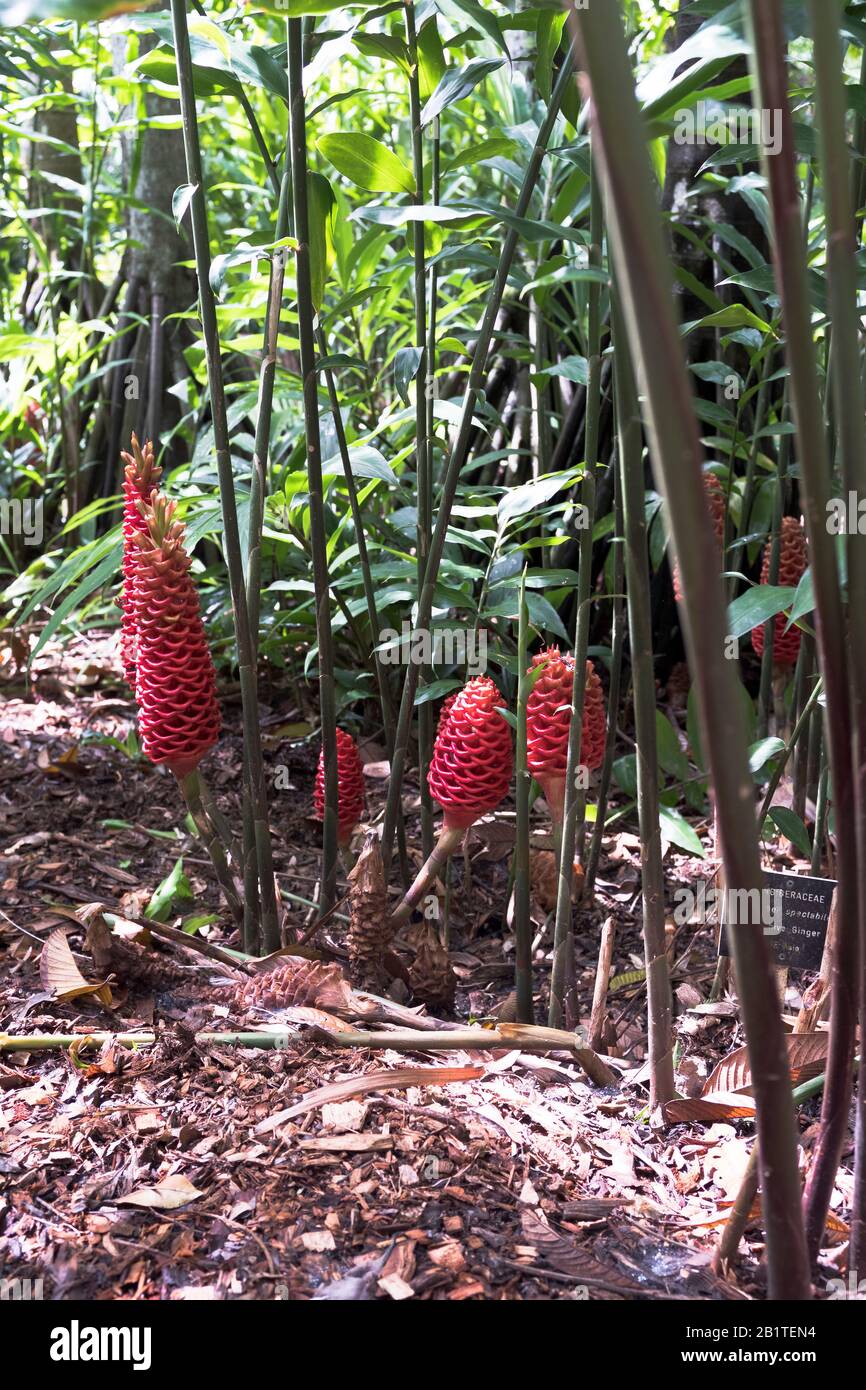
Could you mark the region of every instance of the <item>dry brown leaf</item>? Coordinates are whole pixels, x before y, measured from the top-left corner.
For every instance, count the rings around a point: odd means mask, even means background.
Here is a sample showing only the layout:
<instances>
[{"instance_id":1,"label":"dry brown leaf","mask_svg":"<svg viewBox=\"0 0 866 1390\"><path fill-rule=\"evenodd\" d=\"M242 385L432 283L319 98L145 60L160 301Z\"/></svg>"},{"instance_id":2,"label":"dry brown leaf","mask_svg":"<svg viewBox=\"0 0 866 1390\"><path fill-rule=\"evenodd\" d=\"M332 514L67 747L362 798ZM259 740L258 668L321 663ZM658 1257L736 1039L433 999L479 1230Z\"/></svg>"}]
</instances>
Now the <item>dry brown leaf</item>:
<instances>
[{"instance_id":1,"label":"dry brown leaf","mask_svg":"<svg viewBox=\"0 0 866 1390\"><path fill-rule=\"evenodd\" d=\"M111 1005L112 995L107 982L93 983L86 980L76 965L63 928L57 928L47 938L40 956L40 980L46 990L52 992L59 1001L65 1001L88 995L94 995L107 1007Z\"/></svg>"},{"instance_id":2,"label":"dry brown leaf","mask_svg":"<svg viewBox=\"0 0 866 1390\"><path fill-rule=\"evenodd\" d=\"M373 1091L460 1082L480 1079L484 1074L484 1068L477 1066L431 1067L378 1070L364 1075L329 1084L305 1095L298 1103L261 1122L255 1129L256 1134L270 1133L288 1121L327 1102L340 1101Z\"/></svg>"},{"instance_id":3,"label":"dry brown leaf","mask_svg":"<svg viewBox=\"0 0 866 1390\"><path fill-rule=\"evenodd\" d=\"M755 1102L751 1097L740 1094L733 1094L722 1092L715 1093L691 1099L678 1099L667 1102L662 1108L665 1120L669 1123L712 1123L731 1119L754 1118L756 1111Z\"/></svg>"},{"instance_id":4,"label":"dry brown leaf","mask_svg":"<svg viewBox=\"0 0 866 1390\"><path fill-rule=\"evenodd\" d=\"M825 1069L830 1034L822 1032L809 1033L786 1035L785 1041L787 1046L792 1085L796 1085L820 1075ZM745 1091L752 1083L752 1075L746 1046L737 1049L722 1060L714 1069L705 1082L702 1092L703 1096L719 1091L730 1093Z\"/></svg>"},{"instance_id":5,"label":"dry brown leaf","mask_svg":"<svg viewBox=\"0 0 866 1390\"><path fill-rule=\"evenodd\" d=\"M167 1176L155 1185L144 1186L117 1200L117 1205L129 1205L158 1210L172 1210L185 1205L204 1194L194 1187L184 1175L174 1174Z\"/></svg>"}]
</instances>

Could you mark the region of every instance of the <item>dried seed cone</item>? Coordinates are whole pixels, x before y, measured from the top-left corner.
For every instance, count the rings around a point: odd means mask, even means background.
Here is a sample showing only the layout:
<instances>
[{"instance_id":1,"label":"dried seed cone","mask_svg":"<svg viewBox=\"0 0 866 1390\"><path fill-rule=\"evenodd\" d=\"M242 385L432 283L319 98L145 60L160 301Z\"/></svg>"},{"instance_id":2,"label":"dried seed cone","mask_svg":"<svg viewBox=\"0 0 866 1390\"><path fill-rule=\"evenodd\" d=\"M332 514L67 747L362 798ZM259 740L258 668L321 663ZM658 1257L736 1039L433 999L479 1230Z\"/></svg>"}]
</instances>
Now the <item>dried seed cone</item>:
<instances>
[{"instance_id":1,"label":"dried seed cone","mask_svg":"<svg viewBox=\"0 0 866 1390\"><path fill-rule=\"evenodd\" d=\"M707 502L720 559L723 553L726 506L725 490L717 476L710 472L704 472L703 479ZM673 574L673 587L676 601L680 602L682 598L679 565L675 562Z\"/></svg>"},{"instance_id":2,"label":"dried seed cone","mask_svg":"<svg viewBox=\"0 0 866 1390\"><path fill-rule=\"evenodd\" d=\"M313 1007L339 1014L350 1013L352 1002L351 991L338 964L312 961L304 958L288 956L271 969L256 974L225 991L231 1006L242 1014L256 1008L278 1009L294 1007Z\"/></svg>"},{"instance_id":3,"label":"dried seed cone","mask_svg":"<svg viewBox=\"0 0 866 1390\"><path fill-rule=\"evenodd\" d=\"M448 952L441 943L435 926L431 923L426 923L409 973L412 992L414 1002L424 1004L434 1011L445 1010L449 1011L453 1008L456 985L456 978L450 963Z\"/></svg>"},{"instance_id":4,"label":"dried seed cone","mask_svg":"<svg viewBox=\"0 0 866 1390\"><path fill-rule=\"evenodd\" d=\"M384 953L396 929L388 920L387 890L380 845L377 836L369 835L356 864L348 876L350 888L350 923L347 938L351 977L357 987L380 993L386 984L386 972L384 966Z\"/></svg>"},{"instance_id":5,"label":"dried seed cone","mask_svg":"<svg viewBox=\"0 0 866 1390\"><path fill-rule=\"evenodd\" d=\"M557 906L559 877L558 860L555 854L546 850L537 850L530 853L530 889L532 900L545 913L555 912ZM575 859L573 863L572 886L572 899L579 902L585 876L584 870L579 860Z\"/></svg>"},{"instance_id":6,"label":"dried seed cone","mask_svg":"<svg viewBox=\"0 0 866 1390\"><path fill-rule=\"evenodd\" d=\"M431 794L443 808L445 830L466 828L481 816L495 809L507 793L513 768L513 751L510 731L507 723L498 712L504 701L492 680L482 675L469 681L450 707L444 725L441 718L428 774L428 784Z\"/></svg>"},{"instance_id":7,"label":"dried seed cone","mask_svg":"<svg viewBox=\"0 0 866 1390\"><path fill-rule=\"evenodd\" d=\"M789 516L782 519L780 536L778 586L797 587L808 564L807 546L805 532L797 519ZM780 613L774 618L773 663L788 667L795 663L799 652L801 636L800 630L794 626L786 632L787 617ZM763 624L753 628L751 635L753 650L759 657L763 655L765 645ZM764 548L760 584L768 584L769 580L772 546L772 540Z\"/></svg>"},{"instance_id":8,"label":"dried seed cone","mask_svg":"<svg viewBox=\"0 0 866 1390\"><path fill-rule=\"evenodd\" d=\"M567 766L569 733L571 723L574 658L571 653L561 654L558 646L551 646L534 657L529 669L530 673L541 667L543 672L534 683L527 701L527 768L542 788L554 818L561 819ZM606 716L601 681L591 661L587 661L581 741L581 765L593 772L603 761L606 738Z\"/></svg>"},{"instance_id":9,"label":"dried seed cone","mask_svg":"<svg viewBox=\"0 0 866 1390\"><path fill-rule=\"evenodd\" d=\"M140 552L132 537L147 532L144 509L150 503L152 494L158 487L162 469L155 464L153 443L148 441L141 447L134 432L131 438L132 453L123 452L121 456L125 464L123 489L124 505L122 529L123 545L121 606L121 659L124 675L129 685L134 689L136 653L134 604L133 599Z\"/></svg>"},{"instance_id":10,"label":"dried seed cone","mask_svg":"<svg viewBox=\"0 0 866 1390\"><path fill-rule=\"evenodd\" d=\"M363 815L365 804L363 770L360 755L354 739L344 730L336 729L338 772L338 841L341 846L347 845L356 826ZM320 750L314 793L315 817L320 820L324 818L325 800L325 779L324 750Z\"/></svg>"},{"instance_id":11,"label":"dried seed cone","mask_svg":"<svg viewBox=\"0 0 866 1390\"><path fill-rule=\"evenodd\" d=\"M173 520L175 505L156 496L145 512L147 531L132 536L138 555L132 604L136 631L136 693L143 750L152 763L167 765L179 780L192 771L218 739L220 728L214 669L203 627L198 597L189 572L192 563L184 548L184 525Z\"/></svg>"}]
</instances>

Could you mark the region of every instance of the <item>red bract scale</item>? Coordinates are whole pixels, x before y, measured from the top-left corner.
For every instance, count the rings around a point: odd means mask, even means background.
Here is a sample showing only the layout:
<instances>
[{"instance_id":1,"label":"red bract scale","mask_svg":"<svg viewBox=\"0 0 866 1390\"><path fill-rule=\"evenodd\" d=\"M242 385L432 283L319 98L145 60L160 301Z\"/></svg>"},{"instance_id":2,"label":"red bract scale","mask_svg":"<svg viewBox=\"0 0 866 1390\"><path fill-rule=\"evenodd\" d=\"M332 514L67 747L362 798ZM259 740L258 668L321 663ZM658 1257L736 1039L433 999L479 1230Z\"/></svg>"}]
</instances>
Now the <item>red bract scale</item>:
<instances>
[{"instance_id":1,"label":"red bract scale","mask_svg":"<svg viewBox=\"0 0 866 1390\"><path fill-rule=\"evenodd\" d=\"M142 450L134 433L131 440L132 453L122 452L122 458L126 464L123 488L124 493L123 536L123 580L120 604L122 610L121 627L121 658L124 675L129 685L135 687L135 625L133 597L140 552L133 540L134 535L144 534L148 528L141 508L150 502L152 494L158 485L162 470L154 463L154 448L152 442L146 442Z\"/></svg>"},{"instance_id":2,"label":"red bract scale","mask_svg":"<svg viewBox=\"0 0 866 1390\"><path fill-rule=\"evenodd\" d=\"M220 735L220 717L216 696L215 674L202 622L198 597L189 572L192 561L183 548L184 526L172 520L176 505L154 495L151 505L145 509L146 531L132 533L131 542L138 549L132 604L136 636L136 694L143 751L154 764L166 764L179 779L192 772Z\"/></svg>"},{"instance_id":3,"label":"red bract scale","mask_svg":"<svg viewBox=\"0 0 866 1390\"><path fill-rule=\"evenodd\" d=\"M441 719L428 774L428 784L431 794L444 809L444 830L466 828L481 816L496 808L508 791L513 768L513 750L509 725L498 711L503 705L503 699L492 680L484 676L469 681L450 706L445 724Z\"/></svg>"},{"instance_id":4,"label":"red bract scale","mask_svg":"<svg viewBox=\"0 0 866 1390\"><path fill-rule=\"evenodd\" d=\"M703 480L707 502L720 559L723 553L726 506L725 490L717 476L711 472L703 473ZM679 567L676 562L673 574L673 585L676 602L680 602L682 598Z\"/></svg>"},{"instance_id":5,"label":"red bract scale","mask_svg":"<svg viewBox=\"0 0 866 1390\"><path fill-rule=\"evenodd\" d=\"M365 801L362 763L356 743L346 731L336 729L338 774L338 841L340 845L346 845L363 814ZM323 819L325 806L325 781L324 750L320 750L314 793L315 814L317 819Z\"/></svg>"},{"instance_id":6,"label":"red bract scale","mask_svg":"<svg viewBox=\"0 0 866 1390\"><path fill-rule=\"evenodd\" d=\"M563 806L571 719L574 658L570 653L562 655L558 647L553 646L535 655L529 669L530 673L542 669L531 690L527 702L527 768L542 788L554 819L561 819ZM606 737L606 717L601 682L591 662L587 660L581 740L581 765L594 771L603 760Z\"/></svg>"},{"instance_id":7,"label":"red bract scale","mask_svg":"<svg viewBox=\"0 0 866 1390\"><path fill-rule=\"evenodd\" d=\"M798 520L793 517L784 517L781 523L778 580L778 586L797 587L808 563L806 535ZM781 613L774 618L773 662L784 667L795 664L799 651L801 635L799 628L793 627L786 632L787 618ZM753 628L751 635L753 649L760 658L764 651L764 624ZM772 549L771 541L764 549L760 584L768 584Z\"/></svg>"},{"instance_id":8,"label":"red bract scale","mask_svg":"<svg viewBox=\"0 0 866 1390\"><path fill-rule=\"evenodd\" d=\"M440 710L437 726L436 736L437 740L447 724L451 710L461 691L452 691L445 699Z\"/></svg>"}]
</instances>

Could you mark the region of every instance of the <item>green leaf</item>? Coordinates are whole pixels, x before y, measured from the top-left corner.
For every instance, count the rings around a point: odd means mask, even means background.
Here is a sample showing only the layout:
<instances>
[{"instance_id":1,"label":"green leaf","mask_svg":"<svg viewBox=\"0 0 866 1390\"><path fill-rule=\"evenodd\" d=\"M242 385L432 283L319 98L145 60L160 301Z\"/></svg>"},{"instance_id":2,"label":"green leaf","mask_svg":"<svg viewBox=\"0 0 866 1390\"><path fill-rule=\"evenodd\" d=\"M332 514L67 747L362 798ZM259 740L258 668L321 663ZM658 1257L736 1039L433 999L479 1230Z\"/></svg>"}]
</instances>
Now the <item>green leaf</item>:
<instances>
[{"instance_id":1,"label":"green leaf","mask_svg":"<svg viewBox=\"0 0 866 1390\"><path fill-rule=\"evenodd\" d=\"M33 661L66 617L80 605L85 598L106 582L119 577L122 558L122 548L119 542L112 549L94 569L69 593L49 619L29 657L28 665Z\"/></svg>"},{"instance_id":2,"label":"green leaf","mask_svg":"<svg viewBox=\"0 0 866 1390\"><path fill-rule=\"evenodd\" d=\"M495 58L477 58L469 61L463 68L447 70L421 112L421 126L427 126L438 117L444 109L466 96L485 78L503 65L503 59Z\"/></svg>"},{"instance_id":3,"label":"green leaf","mask_svg":"<svg viewBox=\"0 0 866 1390\"><path fill-rule=\"evenodd\" d=\"M578 469L570 469L562 472L548 473L531 482L508 489L498 503L497 512L500 527L505 527L513 521L547 502L560 492L574 483L582 470Z\"/></svg>"},{"instance_id":4,"label":"green leaf","mask_svg":"<svg viewBox=\"0 0 866 1390\"><path fill-rule=\"evenodd\" d=\"M791 808L774 805L769 810L768 817L776 827L800 852L807 859L811 858L811 844L808 832L804 823Z\"/></svg>"},{"instance_id":5,"label":"green leaf","mask_svg":"<svg viewBox=\"0 0 866 1390\"><path fill-rule=\"evenodd\" d=\"M151 920L166 921L171 913L176 901L192 901L193 895L189 882L183 871L183 858L180 857L169 874L156 889L145 909L145 917Z\"/></svg>"},{"instance_id":6,"label":"green leaf","mask_svg":"<svg viewBox=\"0 0 866 1390\"><path fill-rule=\"evenodd\" d=\"M637 770L636 755L629 754L614 760L612 767L612 776L619 787L629 798L637 798Z\"/></svg>"},{"instance_id":7,"label":"green leaf","mask_svg":"<svg viewBox=\"0 0 866 1390\"><path fill-rule=\"evenodd\" d=\"M397 485L399 481L391 466L377 449L366 445L351 445L348 450L351 470L354 477L380 480L392 485ZM323 477L334 475L344 477L343 463L340 455L334 455L322 464Z\"/></svg>"},{"instance_id":8,"label":"green leaf","mask_svg":"<svg viewBox=\"0 0 866 1390\"><path fill-rule=\"evenodd\" d=\"M770 332L770 325L742 305L734 304L697 320L684 323L681 330L684 336L696 328L712 327L730 330L744 328L752 328L764 335Z\"/></svg>"},{"instance_id":9,"label":"green leaf","mask_svg":"<svg viewBox=\"0 0 866 1390\"><path fill-rule=\"evenodd\" d=\"M814 592L811 566L802 575L797 587L791 609L787 628L798 620L813 611L815 607Z\"/></svg>"},{"instance_id":10,"label":"green leaf","mask_svg":"<svg viewBox=\"0 0 866 1390\"><path fill-rule=\"evenodd\" d=\"M771 758L784 751L786 746L782 739L775 737L767 737L753 744L749 750L749 768L753 774L757 773Z\"/></svg>"},{"instance_id":11,"label":"green leaf","mask_svg":"<svg viewBox=\"0 0 866 1390\"><path fill-rule=\"evenodd\" d=\"M334 231L337 213L337 203L331 184L325 176L309 171L307 177L311 290L314 307L319 310L323 304L326 281L335 258Z\"/></svg>"},{"instance_id":12,"label":"green leaf","mask_svg":"<svg viewBox=\"0 0 866 1390\"><path fill-rule=\"evenodd\" d=\"M680 779L688 778L690 770L688 760L680 745L677 732L669 719L661 710L656 709L656 729L657 755L659 764L664 771Z\"/></svg>"},{"instance_id":13,"label":"green leaf","mask_svg":"<svg viewBox=\"0 0 866 1390\"><path fill-rule=\"evenodd\" d=\"M317 148L346 178L365 190L375 192L402 192L412 194L414 190L414 177L408 165L381 142L360 132L340 132L319 137Z\"/></svg>"},{"instance_id":14,"label":"green leaf","mask_svg":"<svg viewBox=\"0 0 866 1390\"><path fill-rule=\"evenodd\" d=\"M426 102L435 90L446 69L446 60L435 16L425 21L418 32L417 42L419 90L421 100Z\"/></svg>"},{"instance_id":15,"label":"green leaf","mask_svg":"<svg viewBox=\"0 0 866 1390\"><path fill-rule=\"evenodd\" d=\"M659 810L660 827L663 838L676 845L684 851L702 859L706 857L704 849L695 831L680 813L671 807L660 805Z\"/></svg>"},{"instance_id":16,"label":"green leaf","mask_svg":"<svg viewBox=\"0 0 866 1390\"><path fill-rule=\"evenodd\" d=\"M408 347L399 349L395 357L394 368L394 377L396 390L405 404L409 406L408 386L416 377L424 354L423 350L417 347Z\"/></svg>"},{"instance_id":17,"label":"green leaf","mask_svg":"<svg viewBox=\"0 0 866 1390\"><path fill-rule=\"evenodd\" d=\"M795 587L759 584L754 586L735 599L728 607L728 630L731 637L738 638L758 627L781 612L790 607L796 592Z\"/></svg>"},{"instance_id":18,"label":"green leaf","mask_svg":"<svg viewBox=\"0 0 866 1390\"><path fill-rule=\"evenodd\" d=\"M172 197L172 212L177 228L179 229L197 189L198 185L192 184L184 184L176 188Z\"/></svg>"}]
</instances>

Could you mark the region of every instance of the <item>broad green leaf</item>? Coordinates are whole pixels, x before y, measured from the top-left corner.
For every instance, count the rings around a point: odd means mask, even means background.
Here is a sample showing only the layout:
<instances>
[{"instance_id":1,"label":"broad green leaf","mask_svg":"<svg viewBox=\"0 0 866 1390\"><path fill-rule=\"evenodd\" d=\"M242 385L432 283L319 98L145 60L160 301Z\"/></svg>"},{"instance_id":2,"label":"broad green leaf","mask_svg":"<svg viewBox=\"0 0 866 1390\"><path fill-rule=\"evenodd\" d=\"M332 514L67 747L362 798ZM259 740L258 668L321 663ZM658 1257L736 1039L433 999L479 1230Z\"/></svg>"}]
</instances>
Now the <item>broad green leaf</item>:
<instances>
[{"instance_id":1,"label":"broad green leaf","mask_svg":"<svg viewBox=\"0 0 866 1390\"><path fill-rule=\"evenodd\" d=\"M353 477L381 480L391 485L397 485L399 481L391 466L377 449L366 445L351 445L348 452ZM323 476L333 476L344 477L344 470L341 457L336 455L323 462L322 469Z\"/></svg>"},{"instance_id":2,"label":"broad green leaf","mask_svg":"<svg viewBox=\"0 0 866 1390\"><path fill-rule=\"evenodd\" d=\"M796 591L793 586L761 585L754 586L735 599L728 607L728 628L730 637L738 638L764 624L768 620L791 606Z\"/></svg>"},{"instance_id":3,"label":"broad green leaf","mask_svg":"<svg viewBox=\"0 0 866 1390\"><path fill-rule=\"evenodd\" d=\"M319 137L317 148L346 178L367 191L414 193L414 180L412 171L404 161L376 139L360 132L340 132Z\"/></svg>"},{"instance_id":4,"label":"broad green leaf","mask_svg":"<svg viewBox=\"0 0 866 1390\"><path fill-rule=\"evenodd\" d=\"M496 58L477 58L469 61L463 68L447 70L421 112L421 126L427 126L438 117L444 109L466 96L485 78L503 65L503 60Z\"/></svg>"},{"instance_id":5,"label":"broad green leaf","mask_svg":"<svg viewBox=\"0 0 866 1390\"><path fill-rule=\"evenodd\" d=\"M775 805L770 807L768 817L776 827L797 849L806 859L811 858L811 844L809 834L803 821L791 808Z\"/></svg>"},{"instance_id":6,"label":"broad green leaf","mask_svg":"<svg viewBox=\"0 0 866 1390\"><path fill-rule=\"evenodd\" d=\"M749 769L754 774L761 770L769 760L785 750L785 742L778 737L767 737L752 745L749 750Z\"/></svg>"},{"instance_id":7,"label":"broad green leaf","mask_svg":"<svg viewBox=\"0 0 866 1390\"><path fill-rule=\"evenodd\" d=\"M172 197L172 213L176 224L179 229L199 185L189 184L184 184L176 188Z\"/></svg>"},{"instance_id":8,"label":"broad green leaf","mask_svg":"<svg viewBox=\"0 0 866 1390\"><path fill-rule=\"evenodd\" d=\"M409 406L408 386L416 378L424 353L422 349L415 347L408 347L399 349L395 357L394 368L394 378L396 390L405 404Z\"/></svg>"},{"instance_id":9,"label":"broad green leaf","mask_svg":"<svg viewBox=\"0 0 866 1390\"><path fill-rule=\"evenodd\" d=\"M193 896L191 887L183 869L183 858L179 857L168 876L162 881L153 894L145 910L144 916L151 920L164 921L170 916L176 901L191 901Z\"/></svg>"},{"instance_id":10,"label":"broad green leaf","mask_svg":"<svg viewBox=\"0 0 866 1390\"><path fill-rule=\"evenodd\" d=\"M706 857L705 851L698 836L692 827L677 810L660 804L659 811L659 819L661 832L664 839L693 855L702 859Z\"/></svg>"},{"instance_id":11,"label":"broad green leaf","mask_svg":"<svg viewBox=\"0 0 866 1390\"><path fill-rule=\"evenodd\" d=\"M574 483L582 470L578 469L570 469L562 472L546 474L533 481L508 489L499 501L497 512L500 526L505 527L518 517L522 516L549 501L560 492Z\"/></svg>"},{"instance_id":12,"label":"broad green leaf","mask_svg":"<svg viewBox=\"0 0 866 1390\"><path fill-rule=\"evenodd\" d=\"M311 290L314 307L318 310L322 307L328 275L333 264L335 255L334 230L337 213L337 205L335 195L328 179L319 173L307 172Z\"/></svg>"},{"instance_id":13,"label":"broad green leaf","mask_svg":"<svg viewBox=\"0 0 866 1390\"><path fill-rule=\"evenodd\" d=\"M438 30L435 15L423 23L417 35L418 70L420 99L426 102L435 90L446 69L446 60Z\"/></svg>"}]
</instances>

